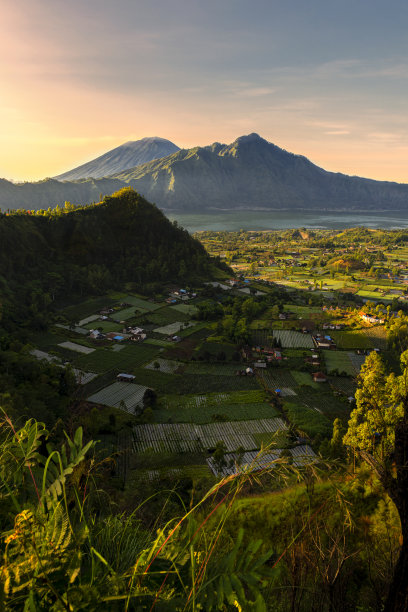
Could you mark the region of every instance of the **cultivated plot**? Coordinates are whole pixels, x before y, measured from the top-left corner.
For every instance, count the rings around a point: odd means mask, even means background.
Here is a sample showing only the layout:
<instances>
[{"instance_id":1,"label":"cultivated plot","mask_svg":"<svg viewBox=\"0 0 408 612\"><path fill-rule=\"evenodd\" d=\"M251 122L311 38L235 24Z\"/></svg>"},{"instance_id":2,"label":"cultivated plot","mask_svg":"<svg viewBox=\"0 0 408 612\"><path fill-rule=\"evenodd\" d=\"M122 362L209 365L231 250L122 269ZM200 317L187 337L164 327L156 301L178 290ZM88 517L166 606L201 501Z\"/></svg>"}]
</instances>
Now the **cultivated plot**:
<instances>
[{"instance_id":1,"label":"cultivated plot","mask_svg":"<svg viewBox=\"0 0 408 612\"><path fill-rule=\"evenodd\" d=\"M234 453L225 454L225 465L218 465L211 456L207 461L212 472L217 476L226 476L241 473L249 473L255 471L272 469L278 465L282 450L280 449L262 452L252 451L246 452L241 455ZM308 465L317 460L317 456L309 445L301 445L289 450L292 457L292 463L297 467Z\"/></svg>"},{"instance_id":2,"label":"cultivated plot","mask_svg":"<svg viewBox=\"0 0 408 612\"><path fill-rule=\"evenodd\" d=\"M172 374L179 370L184 364L179 362L165 359L158 358L145 366L146 369L154 370L158 370L165 373Z\"/></svg>"},{"instance_id":3,"label":"cultivated plot","mask_svg":"<svg viewBox=\"0 0 408 612\"><path fill-rule=\"evenodd\" d=\"M309 334L304 334L300 332L289 330L281 330L273 329L273 337L280 341L282 348L313 348L314 346L312 338Z\"/></svg>"},{"instance_id":4,"label":"cultivated plot","mask_svg":"<svg viewBox=\"0 0 408 612\"><path fill-rule=\"evenodd\" d=\"M120 408L128 412L132 413L136 410L134 409L143 406L143 398L146 391L147 387L133 383L119 382L115 382L87 398L89 402Z\"/></svg>"},{"instance_id":5,"label":"cultivated plot","mask_svg":"<svg viewBox=\"0 0 408 612\"><path fill-rule=\"evenodd\" d=\"M190 316L197 313L199 309L195 306L191 304L178 304L170 306L170 308L176 311L186 314Z\"/></svg>"},{"instance_id":6,"label":"cultivated plot","mask_svg":"<svg viewBox=\"0 0 408 612\"><path fill-rule=\"evenodd\" d=\"M335 371L339 373L344 373L350 376L355 376L357 372L350 358L351 353L340 351L325 350L323 353L328 373Z\"/></svg>"},{"instance_id":7,"label":"cultivated plot","mask_svg":"<svg viewBox=\"0 0 408 612\"><path fill-rule=\"evenodd\" d=\"M65 349L69 349L69 350L88 355L92 353L96 350L95 349L85 346L74 343L69 341L64 341L66 342L59 343L58 346Z\"/></svg>"},{"instance_id":8,"label":"cultivated plot","mask_svg":"<svg viewBox=\"0 0 408 612\"><path fill-rule=\"evenodd\" d=\"M151 449L156 452L197 452L214 449L219 441L224 441L227 451L235 451L240 448L247 450L253 450L261 447L253 435L261 433L276 433L287 430L287 426L282 419L278 418L257 420L217 423L213 423L205 425L187 424L152 424L135 426L133 430L135 452L141 452Z\"/></svg>"},{"instance_id":9,"label":"cultivated plot","mask_svg":"<svg viewBox=\"0 0 408 612\"><path fill-rule=\"evenodd\" d=\"M154 332L168 336L176 334L182 329L194 326L196 324L189 322L191 323L185 323L177 321L171 324L154 329Z\"/></svg>"}]
</instances>

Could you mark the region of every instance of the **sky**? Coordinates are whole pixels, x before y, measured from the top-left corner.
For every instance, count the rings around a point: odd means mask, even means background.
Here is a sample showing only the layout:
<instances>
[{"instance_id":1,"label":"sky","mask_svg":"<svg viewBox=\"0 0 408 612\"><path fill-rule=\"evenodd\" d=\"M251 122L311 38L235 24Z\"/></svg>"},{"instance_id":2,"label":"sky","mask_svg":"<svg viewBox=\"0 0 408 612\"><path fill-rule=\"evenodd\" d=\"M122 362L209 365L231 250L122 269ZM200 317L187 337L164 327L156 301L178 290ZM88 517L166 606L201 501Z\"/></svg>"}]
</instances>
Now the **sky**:
<instances>
[{"instance_id":1,"label":"sky","mask_svg":"<svg viewBox=\"0 0 408 612\"><path fill-rule=\"evenodd\" d=\"M327 170L391 181L408 182L408 3L404 0L307 0L102 0L0 0L0 177L16 180L38 180L58 174L90 160L127 141L154 135L167 138L183 148L220 142L229 143L241 135L254 132L286 150L303 155Z\"/></svg>"}]
</instances>

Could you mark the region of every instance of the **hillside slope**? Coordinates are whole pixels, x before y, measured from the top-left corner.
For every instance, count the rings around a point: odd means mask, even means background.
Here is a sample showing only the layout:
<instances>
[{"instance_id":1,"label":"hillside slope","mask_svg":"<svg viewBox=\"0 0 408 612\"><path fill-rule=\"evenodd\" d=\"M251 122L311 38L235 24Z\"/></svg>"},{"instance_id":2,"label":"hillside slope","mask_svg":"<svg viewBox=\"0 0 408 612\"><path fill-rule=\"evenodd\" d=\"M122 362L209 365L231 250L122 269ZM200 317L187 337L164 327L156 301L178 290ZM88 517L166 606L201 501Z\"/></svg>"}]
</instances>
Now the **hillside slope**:
<instances>
[{"instance_id":1,"label":"hillside slope","mask_svg":"<svg viewBox=\"0 0 408 612\"><path fill-rule=\"evenodd\" d=\"M100 295L129 283L137 290L147 285L175 282L183 283L210 276L213 266L203 246L186 231L170 222L160 210L128 187L97 204L68 211L57 210L43 214L22 214L0 215L0 301L3 307L1 324L13 327L13 322L21 329L34 321L38 328L46 327L47 311L55 300L67 296Z\"/></svg>"},{"instance_id":2,"label":"hillside slope","mask_svg":"<svg viewBox=\"0 0 408 612\"><path fill-rule=\"evenodd\" d=\"M55 177L54 178L58 180L67 180L71 181L83 178L102 178L150 161L167 156L179 150L177 146L169 140L157 137L149 137L134 141L129 141L91 161Z\"/></svg>"}]
</instances>

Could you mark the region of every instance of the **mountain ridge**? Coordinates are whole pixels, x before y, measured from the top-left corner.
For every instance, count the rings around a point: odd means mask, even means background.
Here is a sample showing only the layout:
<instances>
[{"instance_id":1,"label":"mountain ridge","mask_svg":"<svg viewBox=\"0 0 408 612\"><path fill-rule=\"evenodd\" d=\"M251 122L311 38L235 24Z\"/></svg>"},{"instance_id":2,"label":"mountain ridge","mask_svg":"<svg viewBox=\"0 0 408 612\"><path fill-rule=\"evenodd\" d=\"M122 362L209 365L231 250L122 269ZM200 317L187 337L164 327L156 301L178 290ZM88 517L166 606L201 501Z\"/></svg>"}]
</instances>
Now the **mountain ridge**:
<instances>
[{"instance_id":1,"label":"mountain ridge","mask_svg":"<svg viewBox=\"0 0 408 612\"><path fill-rule=\"evenodd\" d=\"M376 180L326 171L304 156L291 153L253 133L239 137L229 145L215 142L210 145L177 150L166 156L154 159L103 178L92 178L60 182L52 178L38 183L25 183L16 185L4 180L0 181L0 207L37 209L64 204L66 200L76 204L84 204L101 200L102 195L109 195L124 186L130 186L165 211L180 211L191 212L241 210L298 210L368 212L408 211L408 184Z\"/></svg>"}]
</instances>

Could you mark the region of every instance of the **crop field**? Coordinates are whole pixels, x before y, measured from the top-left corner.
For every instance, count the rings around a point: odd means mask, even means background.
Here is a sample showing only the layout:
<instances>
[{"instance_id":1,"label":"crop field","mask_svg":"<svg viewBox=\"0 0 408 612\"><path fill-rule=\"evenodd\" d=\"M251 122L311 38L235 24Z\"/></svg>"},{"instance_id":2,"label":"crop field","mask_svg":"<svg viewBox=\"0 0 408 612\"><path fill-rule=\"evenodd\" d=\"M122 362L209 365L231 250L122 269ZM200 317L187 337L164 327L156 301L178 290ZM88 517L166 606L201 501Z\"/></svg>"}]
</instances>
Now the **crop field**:
<instances>
[{"instance_id":1,"label":"crop field","mask_svg":"<svg viewBox=\"0 0 408 612\"><path fill-rule=\"evenodd\" d=\"M311 374L307 372L302 372L294 370L291 370L291 374L295 380L297 385L301 386L302 385L306 385L316 389L319 389L321 386L321 384L314 382L314 381Z\"/></svg>"},{"instance_id":2,"label":"crop field","mask_svg":"<svg viewBox=\"0 0 408 612\"><path fill-rule=\"evenodd\" d=\"M357 375L360 371L361 367L365 361L366 357L366 356L362 355L358 355L352 352L349 352L348 355Z\"/></svg>"},{"instance_id":3,"label":"crop field","mask_svg":"<svg viewBox=\"0 0 408 612\"><path fill-rule=\"evenodd\" d=\"M295 331L291 330L281 330L273 329L273 336L280 341L283 348L313 348L314 346L313 341L310 335Z\"/></svg>"},{"instance_id":4,"label":"crop field","mask_svg":"<svg viewBox=\"0 0 408 612\"><path fill-rule=\"evenodd\" d=\"M290 371L280 367L275 367L268 369L259 371L258 374L264 381L269 389L273 390L277 388L288 387L292 389L297 386L297 383Z\"/></svg>"},{"instance_id":5,"label":"crop field","mask_svg":"<svg viewBox=\"0 0 408 612\"><path fill-rule=\"evenodd\" d=\"M172 374L184 367L184 364L176 361L167 360L165 359L158 358L145 366L146 370L147 369L159 370L165 373ZM155 367L157 363L159 367Z\"/></svg>"},{"instance_id":6,"label":"crop field","mask_svg":"<svg viewBox=\"0 0 408 612\"><path fill-rule=\"evenodd\" d=\"M204 425L190 424L160 424L136 425L133 430L135 452L141 452L151 449L156 452L196 452L214 449L218 441L224 441L227 451L233 452L241 447L245 450L253 450L260 447L253 434L264 433L275 433L287 430L287 426L282 419L278 418L267 419L214 423Z\"/></svg>"},{"instance_id":7,"label":"crop field","mask_svg":"<svg viewBox=\"0 0 408 612\"><path fill-rule=\"evenodd\" d=\"M86 325L91 324L100 319L100 315L98 314L94 314L89 316L88 316L78 322L78 325L81 326L85 327Z\"/></svg>"},{"instance_id":8,"label":"crop field","mask_svg":"<svg viewBox=\"0 0 408 612\"><path fill-rule=\"evenodd\" d=\"M140 314L140 308L136 308L132 306L116 311L110 315L115 321L128 321L135 318L136 317Z\"/></svg>"},{"instance_id":9,"label":"crop field","mask_svg":"<svg viewBox=\"0 0 408 612\"><path fill-rule=\"evenodd\" d=\"M75 305L69 306L63 309L62 313L63 312L67 318L73 320L77 322L92 315L95 315L95 311L96 312L107 306L112 306L115 300L110 297L106 295L104 296L90 299Z\"/></svg>"},{"instance_id":10,"label":"crop field","mask_svg":"<svg viewBox=\"0 0 408 612\"><path fill-rule=\"evenodd\" d=\"M230 453L225 455L226 464L219 471L212 457L208 458L207 462L214 475L219 476L226 476L243 472L249 472L263 470L268 470L274 468L277 464L282 451L281 449L271 450L265 451L249 451L240 456L236 453ZM309 445L303 445L294 448L289 451L293 458L293 464L297 467L304 466L316 461L317 456ZM240 460L239 464L236 463Z\"/></svg>"},{"instance_id":11,"label":"crop field","mask_svg":"<svg viewBox=\"0 0 408 612\"><path fill-rule=\"evenodd\" d=\"M225 353L227 360L230 360L237 351L236 345L229 343L224 342L220 342L220 343L212 341L209 338L209 341L204 341L200 347L196 351L198 355L208 352L211 355L217 356L221 352Z\"/></svg>"},{"instance_id":12,"label":"crop field","mask_svg":"<svg viewBox=\"0 0 408 612\"><path fill-rule=\"evenodd\" d=\"M350 359L350 353L342 351L327 350L323 350L324 359L326 364L327 370L330 373L336 369L339 373L345 372L346 374L354 377L356 374L356 370L353 364Z\"/></svg>"},{"instance_id":13,"label":"crop field","mask_svg":"<svg viewBox=\"0 0 408 612\"><path fill-rule=\"evenodd\" d=\"M146 311L153 311L163 306L163 304L159 304L131 295L127 295L123 298L122 302L130 304L135 308Z\"/></svg>"},{"instance_id":14,"label":"crop field","mask_svg":"<svg viewBox=\"0 0 408 612\"><path fill-rule=\"evenodd\" d=\"M96 350L95 349L68 341L64 341L66 342L59 343L58 346L62 347L64 349L69 349L69 350L88 355L92 353Z\"/></svg>"},{"instance_id":15,"label":"crop field","mask_svg":"<svg viewBox=\"0 0 408 612\"><path fill-rule=\"evenodd\" d=\"M381 350L387 350L387 333L383 325L366 328L361 329L360 333L368 337L372 346Z\"/></svg>"},{"instance_id":16,"label":"crop field","mask_svg":"<svg viewBox=\"0 0 408 612\"><path fill-rule=\"evenodd\" d=\"M365 332L365 330L355 330L351 331L331 331L330 334L336 343L339 348L346 349L365 349L372 348L372 344L369 336Z\"/></svg>"},{"instance_id":17,"label":"crop field","mask_svg":"<svg viewBox=\"0 0 408 612\"><path fill-rule=\"evenodd\" d=\"M65 336L61 334L53 332L48 331L44 333L35 333L30 335L29 341L34 347L38 347L38 349L46 351L53 350L58 343L64 340Z\"/></svg>"},{"instance_id":18,"label":"crop field","mask_svg":"<svg viewBox=\"0 0 408 612\"><path fill-rule=\"evenodd\" d=\"M309 318L311 314L317 314L317 313L321 314L322 310L320 306L305 306L290 304L284 304L284 312L292 312L299 316L303 318Z\"/></svg>"},{"instance_id":19,"label":"crop field","mask_svg":"<svg viewBox=\"0 0 408 612\"><path fill-rule=\"evenodd\" d=\"M168 336L176 334L186 325L187 327L191 327L195 324L193 323L186 323L178 321L177 321L170 324L154 329L154 332Z\"/></svg>"},{"instance_id":20,"label":"crop field","mask_svg":"<svg viewBox=\"0 0 408 612\"><path fill-rule=\"evenodd\" d=\"M156 311L149 313L146 317L149 322L159 326L163 326L171 324L177 322L183 322L187 321L191 318L187 313L174 311L170 307L166 307Z\"/></svg>"},{"instance_id":21,"label":"crop field","mask_svg":"<svg viewBox=\"0 0 408 612\"><path fill-rule=\"evenodd\" d=\"M199 309L195 306L191 304L176 304L169 307L170 308L179 312L186 314L190 316L197 313Z\"/></svg>"},{"instance_id":22,"label":"crop field","mask_svg":"<svg viewBox=\"0 0 408 612\"><path fill-rule=\"evenodd\" d=\"M164 348L168 348L174 346L173 342L169 341L161 340L153 338L148 338L144 341L144 345L145 344L161 347Z\"/></svg>"},{"instance_id":23,"label":"crop field","mask_svg":"<svg viewBox=\"0 0 408 612\"><path fill-rule=\"evenodd\" d=\"M222 376L235 376L237 371L243 365L237 364L213 363L202 362L192 362L187 365L185 372L189 374L205 375Z\"/></svg>"},{"instance_id":24,"label":"crop field","mask_svg":"<svg viewBox=\"0 0 408 612\"><path fill-rule=\"evenodd\" d=\"M32 349L29 354L33 355L36 359L40 360L44 360L50 363L55 362L60 362L60 360L57 356L53 355L51 355L47 352L36 349Z\"/></svg>"},{"instance_id":25,"label":"crop field","mask_svg":"<svg viewBox=\"0 0 408 612\"><path fill-rule=\"evenodd\" d=\"M88 332L92 329L98 329L103 331L101 332L109 332L113 331L118 332L122 332L123 326L116 322L112 321L107 321L95 320L92 322L84 324Z\"/></svg>"},{"instance_id":26,"label":"crop field","mask_svg":"<svg viewBox=\"0 0 408 612\"><path fill-rule=\"evenodd\" d=\"M275 409L265 402L265 394L261 390L239 392L205 394L199 395L167 395L160 401L160 407L154 410L156 420L166 422L170 419L174 422L185 422L206 423L214 421L215 414L221 416L227 420L248 420L258 418L271 418L279 415Z\"/></svg>"},{"instance_id":27,"label":"crop field","mask_svg":"<svg viewBox=\"0 0 408 612\"><path fill-rule=\"evenodd\" d=\"M305 405L291 401L292 402L285 402L285 409L291 422L301 431L310 436L313 437L319 434L325 436L329 436L332 431L332 424L327 418L316 409L310 408Z\"/></svg>"},{"instance_id":28,"label":"crop field","mask_svg":"<svg viewBox=\"0 0 408 612\"><path fill-rule=\"evenodd\" d=\"M135 408L142 405L143 397L147 387L137 384L122 382L116 382L88 397L88 401L94 403L107 405L126 410L128 412L133 413Z\"/></svg>"},{"instance_id":29,"label":"crop field","mask_svg":"<svg viewBox=\"0 0 408 612\"><path fill-rule=\"evenodd\" d=\"M83 385L87 384L93 380L97 377L97 374L90 372L84 372L80 370L73 368L73 372L75 376L76 380L77 383Z\"/></svg>"},{"instance_id":30,"label":"crop field","mask_svg":"<svg viewBox=\"0 0 408 612\"><path fill-rule=\"evenodd\" d=\"M328 418L331 422L338 417L342 419L345 424L348 419L350 411L350 405L346 399L343 396L337 397L333 394L328 384L322 384L319 390L309 388L307 389L301 387L297 389L298 395L296 399L289 398L288 401L303 405Z\"/></svg>"},{"instance_id":31,"label":"crop field","mask_svg":"<svg viewBox=\"0 0 408 612\"><path fill-rule=\"evenodd\" d=\"M337 377L331 377L329 381L332 388L337 391L344 393L347 397L354 396L357 386L355 382L348 377L335 376Z\"/></svg>"},{"instance_id":32,"label":"crop field","mask_svg":"<svg viewBox=\"0 0 408 612\"><path fill-rule=\"evenodd\" d=\"M101 373L110 369L116 369L131 373L137 367L153 359L160 351L159 347L144 344L140 345L126 345L122 351L115 352L108 348L95 350L92 354L86 355L82 355L75 360L75 367L88 371Z\"/></svg>"}]
</instances>

